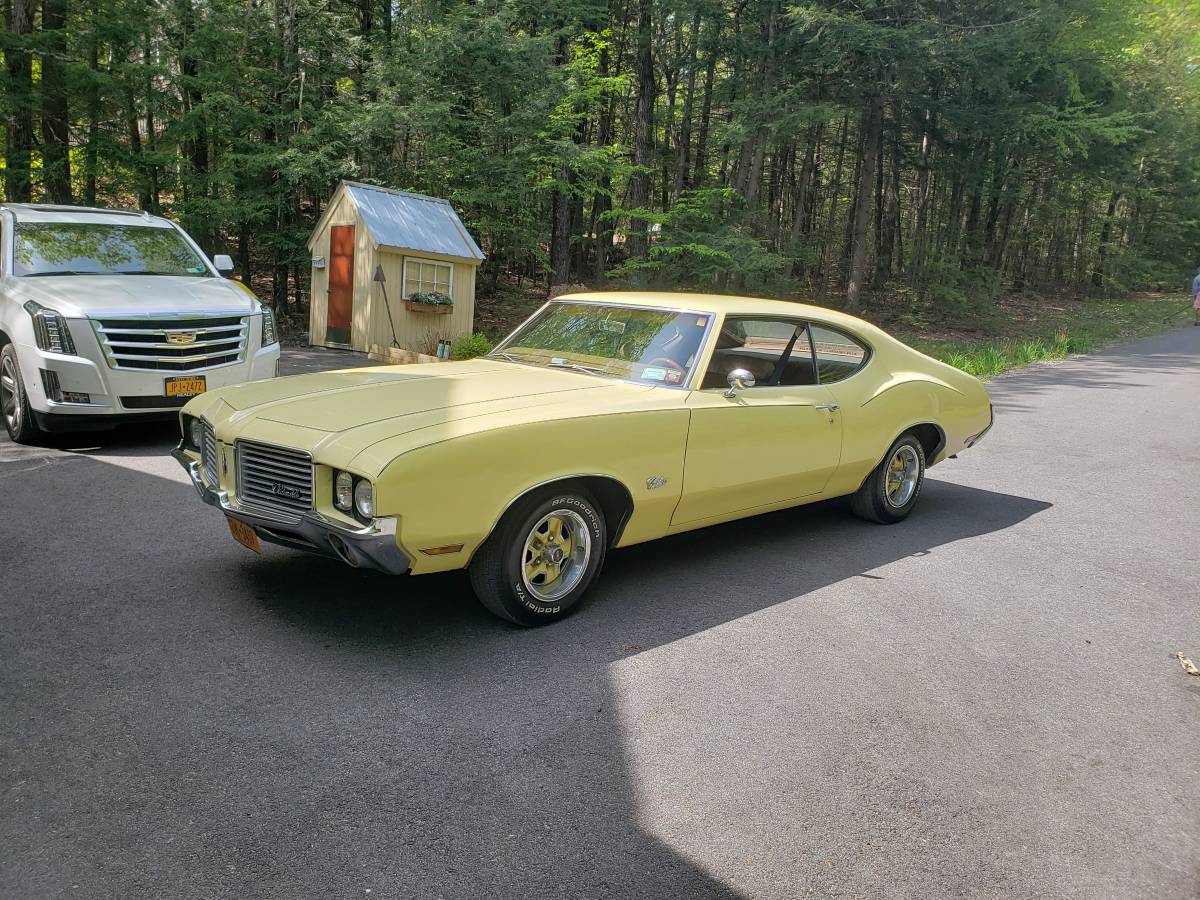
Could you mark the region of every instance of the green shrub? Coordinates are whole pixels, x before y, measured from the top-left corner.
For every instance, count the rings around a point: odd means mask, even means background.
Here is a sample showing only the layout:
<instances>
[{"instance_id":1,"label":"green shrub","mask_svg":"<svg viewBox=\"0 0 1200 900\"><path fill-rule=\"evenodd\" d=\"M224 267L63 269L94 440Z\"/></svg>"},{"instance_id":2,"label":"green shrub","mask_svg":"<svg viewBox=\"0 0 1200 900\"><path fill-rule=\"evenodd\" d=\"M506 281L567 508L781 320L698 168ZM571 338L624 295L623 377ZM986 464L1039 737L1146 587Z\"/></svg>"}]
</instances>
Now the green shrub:
<instances>
[{"instance_id":1,"label":"green shrub","mask_svg":"<svg viewBox=\"0 0 1200 900\"><path fill-rule=\"evenodd\" d=\"M450 351L450 359L455 360L465 360L484 355L491 351L494 345L484 334L480 333L462 335L453 341Z\"/></svg>"}]
</instances>

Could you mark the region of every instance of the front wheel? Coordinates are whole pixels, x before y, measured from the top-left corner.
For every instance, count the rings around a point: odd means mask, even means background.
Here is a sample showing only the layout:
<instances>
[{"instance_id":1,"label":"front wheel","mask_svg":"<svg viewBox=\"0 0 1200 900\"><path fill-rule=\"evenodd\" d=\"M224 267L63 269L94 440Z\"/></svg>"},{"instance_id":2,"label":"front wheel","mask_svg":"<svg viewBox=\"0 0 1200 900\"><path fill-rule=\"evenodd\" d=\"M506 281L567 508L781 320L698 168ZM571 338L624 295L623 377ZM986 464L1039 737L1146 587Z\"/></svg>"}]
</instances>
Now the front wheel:
<instances>
[{"instance_id":1,"label":"front wheel","mask_svg":"<svg viewBox=\"0 0 1200 900\"><path fill-rule=\"evenodd\" d=\"M921 444L912 433L904 435L893 444L881 464L873 470L853 497L852 508L856 515L867 520L883 524L892 524L904 520L912 511L922 488L925 470L925 455Z\"/></svg>"},{"instance_id":2,"label":"front wheel","mask_svg":"<svg viewBox=\"0 0 1200 900\"><path fill-rule=\"evenodd\" d=\"M547 491L525 499L508 512L471 562L469 573L473 589L483 605L497 616L524 626L548 624L567 616L575 607L603 565L608 535L603 514L593 499L581 491Z\"/></svg>"},{"instance_id":3,"label":"front wheel","mask_svg":"<svg viewBox=\"0 0 1200 900\"><path fill-rule=\"evenodd\" d=\"M32 443L42 437L42 432L34 420L25 391L15 346L7 343L0 351L0 405L6 429L11 439L19 443Z\"/></svg>"}]
</instances>

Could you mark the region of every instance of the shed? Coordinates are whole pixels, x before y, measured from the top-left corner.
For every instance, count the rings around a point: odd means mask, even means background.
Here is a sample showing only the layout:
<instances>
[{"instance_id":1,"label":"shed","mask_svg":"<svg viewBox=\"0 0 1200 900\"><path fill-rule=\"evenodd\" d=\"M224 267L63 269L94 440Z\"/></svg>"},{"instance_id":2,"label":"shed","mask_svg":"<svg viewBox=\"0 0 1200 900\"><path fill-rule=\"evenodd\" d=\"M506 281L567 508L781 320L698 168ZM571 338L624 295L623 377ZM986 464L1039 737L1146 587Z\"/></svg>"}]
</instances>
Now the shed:
<instances>
[{"instance_id":1,"label":"shed","mask_svg":"<svg viewBox=\"0 0 1200 900\"><path fill-rule=\"evenodd\" d=\"M452 340L473 330L476 269L485 257L447 200L342 180L307 242L312 261L309 341L313 344L386 354L395 345L412 353L435 354L439 340ZM405 302L414 293L436 291L453 299L451 307L433 307ZM374 281L377 266L381 266L386 279L382 286Z\"/></svg>"}]
</instances>

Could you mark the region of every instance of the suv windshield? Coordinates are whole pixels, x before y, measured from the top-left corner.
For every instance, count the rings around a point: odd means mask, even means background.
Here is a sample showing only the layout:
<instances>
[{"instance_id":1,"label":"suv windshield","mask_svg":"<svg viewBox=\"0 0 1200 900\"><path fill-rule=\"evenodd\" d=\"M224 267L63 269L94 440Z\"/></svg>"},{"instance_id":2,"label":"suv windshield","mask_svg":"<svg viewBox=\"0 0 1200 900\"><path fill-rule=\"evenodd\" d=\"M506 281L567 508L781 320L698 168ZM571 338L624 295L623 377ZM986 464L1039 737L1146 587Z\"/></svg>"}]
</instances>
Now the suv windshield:
<instances>
[{"instance_id":1,"label":"suv windshield","mask_svg":"<svg viewBox=\"0 0 1200 900\"><path fill-rule=\"evenodd\" d=\"M211 277L211 273L204 261L174 228L56 222L52 223L20 223L15 227L14 274L21 276L57 275L158 275Z\"/></svg>"},{"instance_id":2,"label":"suv windshield","mask_svg":"<svg viewBox=\"0 0 1200 900\"><path fill-rule=\"evenodd\" d=\"M711 316L705 313L567 301L553 303L515 332L492 353L491 357L551 367L560 367L634 381L674 385L685 384L696 362Z\"/></svg>"}]
</instances>

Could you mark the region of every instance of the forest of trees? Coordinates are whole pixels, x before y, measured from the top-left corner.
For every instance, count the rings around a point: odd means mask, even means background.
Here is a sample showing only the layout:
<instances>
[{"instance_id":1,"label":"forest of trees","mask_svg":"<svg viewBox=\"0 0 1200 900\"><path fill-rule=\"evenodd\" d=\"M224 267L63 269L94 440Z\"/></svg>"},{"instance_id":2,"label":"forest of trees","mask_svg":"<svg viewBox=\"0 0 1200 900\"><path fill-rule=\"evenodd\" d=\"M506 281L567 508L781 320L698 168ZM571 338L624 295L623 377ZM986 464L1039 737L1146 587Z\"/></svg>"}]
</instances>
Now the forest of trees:
<instances>
[{"instance_id":1,"label":"forest of trees","mask_svg":"<svg viewBox=\"0 0 1200 900\"><path fill-rule=\"evenodd\" d=\"M210 252L231 251L254 288L285 309L305 296L309 262L303 243L337 180L347 178L448 197L489 256L479 276L482 298L504 283L612 283L812 296L856 310L868 294L920 297L967 312L1005 292L1096 294L1182 284L1200 260L1200 1L1183 0L530 0L6 0L0 112L6 123L0 153L5 199L141 208L177 218Z\"/></svg>"}]
</instances>

